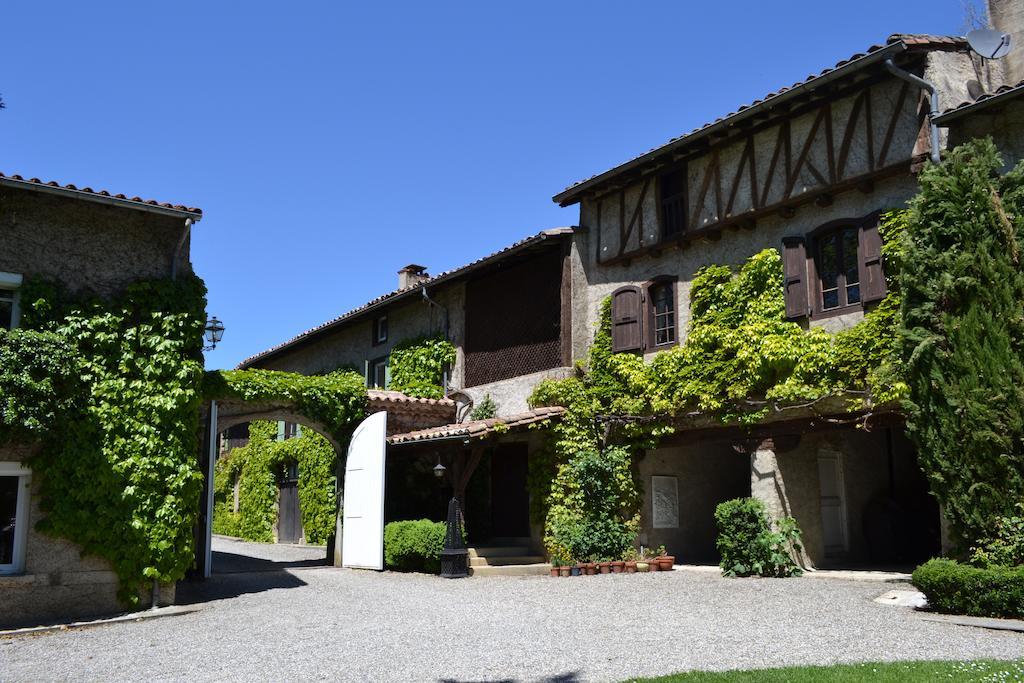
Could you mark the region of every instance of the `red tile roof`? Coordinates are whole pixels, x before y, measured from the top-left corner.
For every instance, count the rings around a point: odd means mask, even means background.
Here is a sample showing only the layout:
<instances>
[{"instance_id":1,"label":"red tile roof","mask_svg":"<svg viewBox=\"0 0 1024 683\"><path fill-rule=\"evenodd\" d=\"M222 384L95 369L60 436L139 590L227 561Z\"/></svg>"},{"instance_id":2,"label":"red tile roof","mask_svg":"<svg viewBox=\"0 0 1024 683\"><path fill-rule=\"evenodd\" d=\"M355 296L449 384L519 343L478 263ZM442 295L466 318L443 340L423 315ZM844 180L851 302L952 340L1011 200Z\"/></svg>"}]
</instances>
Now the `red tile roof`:
<instances>
[{"instance_id":1,"label":"red tile roof","mask_svg":"<svg viewBox=\"0 0 1024 683\"><path fill-rule=\"evenodd\" d=\"M456 438L476 439L510 430L518 430L534 425L542 424L554 419L559 419L565 411L564 407L555 406L540 408L503 418L493 418L439 426L391 436L387 439L388 444L393 445Z\"/></svg>"},{"instance_id":2,"label":"red tile roof","mask_svg":"<svg viewBox=\"0 0 1024 683\"><path fill-rule=\"evenodd\" d=\"M1014 84L1006 84L999 87L991 93L984 93L975 99L962 102L943 111L940 116L936 117L935 121L941 125L953 120L970 111L976 111L984 107L1019 96L1024 95L1024 80Z\"/></svg>"},{"instance_id":3,"label":"red tile roof","mask_svg":"<svg viewBox=\"0 0 1024 683\"><path fill-rule=\"evenodd\" d=\"M202 210L198 208L146 199L136 196L132 197L122 194L113 194L106 190L95 190L90 187L79 187L73 184L62 184L55 181L44 181L38 178L26 178L16 174L8 175L0 172L0 184L34 190L54 191L61 194L76 196L83 199L121 205L133 208L155 207L177 213L190 214L196 221L202 217Z\"/></svg>"},{"instance_id":4,"label":"red tile roof","mask_svg":"<svg viewBox=\"0 0 1024 683\"><path fill-rule=\"evenodd\" d=\"M630 168L652 161L655 156L691 142L722 126L731 125L764 106L777 104L793 93L814 87L820 79L857 67L869 58L874 62L886 53L910 49L949 50L966 50L968 46L965 38L922 34L892 34L883 45L874 45L838 63L789 86L783 87L739 108L732 112L692 130L610 169L575 183L553 197L554 201L564 206L577 202L581 190L607 180Z\"/></svg>"},{"instance_id":5,"label":"red tile roof","mask_svg":"<svg viewBox=\"0 0 1024 683\"><path fill-rule=\"evenodd\" d=\"M397 391L371 389L367 391L370 403L377 402L399 404L413 404L425 406L436 406L448 408L455 407L456 404L454 400L446 398L436 399L413 397Z\"/></svg>"},{"instance_id":6,"label":"red tile roof","mask_svg":"<svg viewBox=\"0 0 1024 683\"><path fill-rule=\"evenodd\" d=\"M458 268L443 272L403 289L398 289L374 299L339 316L303 332L280 344L243 360L237 367L243 369L258 361L266 358L307 339L334 328L371 310L405 297L413 295L423 287L429 287L466 274L478 268L514 254L549 239L572 235L573 227L561 227L546 230L517 242L505 248Z\"/></svg>"}]
</instances>

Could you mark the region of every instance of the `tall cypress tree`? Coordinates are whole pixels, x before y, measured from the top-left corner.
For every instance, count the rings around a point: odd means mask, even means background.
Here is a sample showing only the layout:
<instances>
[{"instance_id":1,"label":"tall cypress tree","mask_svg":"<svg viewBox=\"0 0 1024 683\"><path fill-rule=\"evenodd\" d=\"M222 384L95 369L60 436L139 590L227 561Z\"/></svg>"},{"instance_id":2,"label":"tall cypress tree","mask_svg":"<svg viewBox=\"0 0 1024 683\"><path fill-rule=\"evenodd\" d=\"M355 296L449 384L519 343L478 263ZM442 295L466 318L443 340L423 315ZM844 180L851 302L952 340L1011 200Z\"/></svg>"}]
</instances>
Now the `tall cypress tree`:
<instances>
[{"instance_id":1,"label":"tall cypress tree","mask_svg":"<svg viewBox=\"0 0 1024 683\"><path fill-rule=\"evenodd\" d=\"M1001 160L991 139L969 142L954 150L943 165L929 167L921 175L921 192L911 205L901 283L903 294L900 331L909 387L908 430L918 447L919 461L960 542L970 544L986 534L996 516L1010 513L1015 502L1024 500L1024 278L1021 265L1024 224L1024 163L1000 178Z\"/></svg>"}]
</instances>

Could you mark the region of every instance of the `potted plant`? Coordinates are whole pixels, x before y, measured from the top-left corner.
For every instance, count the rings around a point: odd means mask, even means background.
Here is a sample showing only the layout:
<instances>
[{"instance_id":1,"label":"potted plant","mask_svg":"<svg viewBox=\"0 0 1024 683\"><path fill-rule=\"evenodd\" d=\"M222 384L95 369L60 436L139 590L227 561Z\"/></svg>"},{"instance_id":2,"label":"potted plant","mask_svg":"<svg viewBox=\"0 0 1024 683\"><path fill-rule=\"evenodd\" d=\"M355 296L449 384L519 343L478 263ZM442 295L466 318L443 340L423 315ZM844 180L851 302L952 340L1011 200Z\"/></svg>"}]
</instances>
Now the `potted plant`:
<instances>
[{"instance_id":1,"label":"potted plant","mask_svg":"<svg viewBox=\"0 0 1024 683\"><path fill-rule=\"evenodd\" d=\"M595 556L589 556L584 564L586 575L595 575L597 572L597 565Z\"/></svg>"},{"instance_id":2,"label":"potted plant","mask_svg":"<svg viewBox=\"0 0 1024 683\"><path fill-rule=\"evenodd\" d=\"M625 573L636 573L637 569L637 561L639 556L637 552L634 548L630 547L624 554L624 569Z\"/></svg>"},{"instance_id":3,"label":"potted plant","mask_svg":"<svg viewBox=\"0 0 1024 683\"><path fill-rule=\"evenodd\" d=\"M611 562L606 560L598 562L598 566L601 574L607 574L611 572Z\"/></svg>"},{"instance_id":4,"label":"potted plant","mask_svg":"<svg viewBox=\"0 0 1024 683\"><path fill-rule=\"evenodd\" d=\"M624 570L625 561L621 560L613 560L610 562L611 572L614 573L622 573Z\"/></svg>"},{"instance_id":5,"label":"potted plant","mask_svg":"<svg viewBox=\"0 0 1024 683\"><path fill-rule=\"evenodd\" d=\"M558 575L561 577L567 577L571 575L572 568L568 565L558 566Z\"/></svg>"},{"instance_id":6,"label":"potted plant","mask_svg":"<svg viewBox=\"0 0 1024 683\"><path fill-rule=\"evenodd\" d=\"M648 565L648 571L655 572L659 570L660 568L657 558L657 552L649 547L641 547L641 553L643 561Z\"/></svg>"},{"instance_id":7,"label":"potted plant","mask_svg":"<svg viewBox=\"0 0 1024 683\"><path fill-rule=\"evenodd\" d=\"M550 558L550 562L551 566L550 571L550 575L553 577L560 577L560 570L565 563L561 557L557 555L552 555Z\"/></svg>"},{"instance_id":8,"label":"potted plant","mask_svg":"<svg viewBox=\"0 0 1024 683\"><path fill-rule=\"evenodd\" d=\"M668 555L667 551L664 545L660 545L658 549L656 561L659 565L659 571L672 571L675 561L675 556Z\"/></svg>"},{"instance_id":9,"label":"potted plant","mask_svg":"<svg viewBox=\"0 0 1024 683\"><path fill-rule=\"evenodd\" d=\"M585 563L581 562L577 562L574 566L571 567L571 576L579 576L584 574Z\"/></svg>"}]
</instances>

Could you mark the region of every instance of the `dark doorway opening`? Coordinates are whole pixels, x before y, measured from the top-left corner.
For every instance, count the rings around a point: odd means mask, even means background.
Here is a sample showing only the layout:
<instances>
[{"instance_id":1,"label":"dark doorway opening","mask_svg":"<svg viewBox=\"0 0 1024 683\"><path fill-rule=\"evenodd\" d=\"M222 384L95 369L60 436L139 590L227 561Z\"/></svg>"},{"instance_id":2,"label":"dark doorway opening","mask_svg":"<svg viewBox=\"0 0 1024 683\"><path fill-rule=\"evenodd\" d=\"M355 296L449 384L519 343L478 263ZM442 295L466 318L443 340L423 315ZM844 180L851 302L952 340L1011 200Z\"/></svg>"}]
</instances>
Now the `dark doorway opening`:
<instances>
[{"instance_id":1,"label":"dark doorway opening","mask_svg":"<svg viewBox=\"0 0 1024 683\"><path fill-rule=\"evenodd\" d=\"M524 443L500 444L495 450L490 462L491 488L491 531L493 536L501 538L529 537L528 446Z\"/></svg>"},{"instance_id":2,"label":"dark doorway opening","mask_svg":"<svg viewBox=\"0 0 1024 683\"><path fill-rule=\"evenodd\" d=\"M278 523L278 543L299 543L303 536L299 495L297 464L292 463L288 465L278 482L279 496Z\"/></svg>"}]
</instances>

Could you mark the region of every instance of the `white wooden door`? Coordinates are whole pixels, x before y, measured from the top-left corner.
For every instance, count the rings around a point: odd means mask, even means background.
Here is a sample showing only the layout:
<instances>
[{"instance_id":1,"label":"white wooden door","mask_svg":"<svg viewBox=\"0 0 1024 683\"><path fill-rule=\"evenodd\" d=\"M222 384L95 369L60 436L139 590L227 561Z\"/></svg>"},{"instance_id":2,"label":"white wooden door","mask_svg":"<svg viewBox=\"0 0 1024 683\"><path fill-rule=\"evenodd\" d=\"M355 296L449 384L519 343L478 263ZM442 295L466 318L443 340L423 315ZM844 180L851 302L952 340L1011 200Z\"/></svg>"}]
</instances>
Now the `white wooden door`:
<instances>
[{"instance_id":1,"label":"white wooden door","mask_svg":"<svg viewBox=\"0 0 1024 683\"><path fill-rule=\"evenodd\" d=\"M342 567L383 570L383 546L386 432L387 412L381 411L366 418L355 430L348 449L343 492Z\"/></svg>"},{"instance_id":2,"label":"white wooden door","mask_svg":"<svg viewBox=\"0 0 1024 683\"><path fill-rule=\"evenodd\" d=\"M818 463L820 494L820 505L825 556L841 555L849 550L847 526L845 487L840 453L824 450L819 452Z\"/></svg>"}]
</instances>

